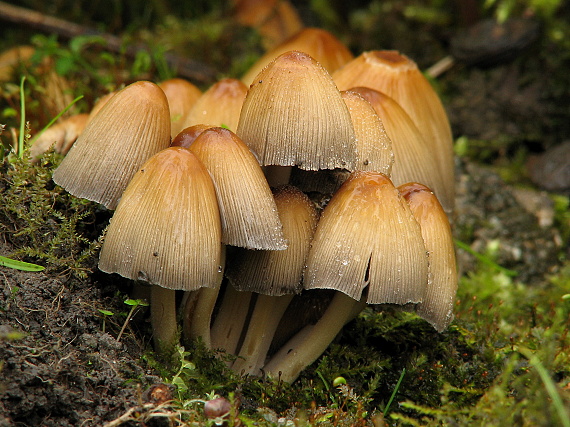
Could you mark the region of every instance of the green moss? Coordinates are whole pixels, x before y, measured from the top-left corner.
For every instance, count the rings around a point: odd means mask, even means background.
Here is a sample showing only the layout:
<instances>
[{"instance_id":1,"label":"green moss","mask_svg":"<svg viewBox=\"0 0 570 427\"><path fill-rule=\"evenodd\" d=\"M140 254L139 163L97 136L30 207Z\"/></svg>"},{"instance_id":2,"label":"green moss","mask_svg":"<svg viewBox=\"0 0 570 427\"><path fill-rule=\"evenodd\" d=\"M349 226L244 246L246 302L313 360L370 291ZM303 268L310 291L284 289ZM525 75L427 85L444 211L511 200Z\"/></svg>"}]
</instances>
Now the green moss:
<instances>
[{"instance_id":1,"label":"green moss","mask_svg":"<svg viewBox=\"0 0 570 427\"><path fill-rule=\"evenodd\" d=\"M99 208L96 204L70 195L51 181L51 174L60 159L55 154L48 154L37 164L31 164L25 155L23 159L12 157L5 159L1 169L0 182L3 195L3 203L0 207L0 232L5 240L9 242L14 250L12 257L22 258L46 265L48 271L63 273L70 272L82 278L95 266L95 253L99 246L98 238L101 233L101 220L108 217L107 213Z\"/></svg>"}]
</instances>

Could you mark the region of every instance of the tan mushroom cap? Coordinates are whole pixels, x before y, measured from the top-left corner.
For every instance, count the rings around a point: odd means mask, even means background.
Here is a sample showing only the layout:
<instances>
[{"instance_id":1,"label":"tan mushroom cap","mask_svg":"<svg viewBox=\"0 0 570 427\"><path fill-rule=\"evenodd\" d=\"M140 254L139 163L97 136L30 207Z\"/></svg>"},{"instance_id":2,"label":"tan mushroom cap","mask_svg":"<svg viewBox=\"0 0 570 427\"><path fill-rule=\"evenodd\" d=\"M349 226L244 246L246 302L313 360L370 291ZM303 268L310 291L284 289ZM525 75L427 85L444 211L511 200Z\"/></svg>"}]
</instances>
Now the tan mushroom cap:
<instances>
[{"instance_id":1,"label":"tan mushroom cap","mask_svg":"<svg viewBox=\"0 0 570 427\"><path fill-rule=\"evenodd\" d=\"M416 219L419 223L428 254L429 260L429 280L423 301L416 306L416 313L433 325L435 329L441 332L447 328L453 319L453 309L458 283L455 252L451 228L446 214L432 191L426 186L416 183L408 183L398 188L408 203Z\"/></svg>"},{"instance_id":2,"label":"tan mushroom cap","mask_svg":"<svg viewBox=\"0 0 570 427\"><path fill-rule=\"evenodd\" d=\"M250 88L242 108L237 134L258 156L262 165L298 166L302 169L312 170L342 168L353 170L356 162L356 144L354 132L349 112L339 92L326 70L310 56L302 52L292 51L280 55L259 74Z\"/></svg>"},{"instance_id":3,"label":"tan mushroom cap","mask_svg":"<svg viewBox=\"0 0 570 427\"><path fill-rule=\"evenodd\" d=\"M316 227L318 216L314 205L304 193L292 186L284 186L275 190L275 201L283 227L283 232L289 244L287 249L280 251L260 251L246 250L240 251L232 263L228 266L227 275L232 285L238 290L255 292L261 294L276 296L300 292L302 288L302 274L312 238Z\"/></svg>"},{"instance_id":4,"label":"tan mushroom cap","mask_svg":"<svg viewBox=\"0 0 570 427\"><path fill-rule=\"evenodd\" d=\"M433 189L444 205L451 211L455 201L446 199L452 191L446 187L453 187L454 183L446 181L442 168L433 152L427 144L423 135L408 115L398 103L384 93L365 87L356 87L351 90L359 93L370 103L382 121L385 129L392 142L392 149L394 153L394 164L392 168L391 179L396 186L411 182L421 182Z\"/></svg>"},{"instance_id":5,"label":"tan mushroom cap","mask_svg":"<svg viewBox=\"0 0 570 427\"><path fill-rule=\"evenodd\" d=\"M184 120L193 106L202 94L199 88L187 80L179 78L173 78L161 82L157 85L164 91L168 101L171 120L171 136L174 137L184 128Z\"/></svg>"},{"instance_id":6,"label":"tan mushroom cap","mask_svg":"<svg viewBox=\"0 0 570 427\"><path fill-rule=\"evenodd\" d=\"M283 236L282 227L272 193L257 160L246 145L230 130L218 127L214 127L203 131L189 147L192 152L199 158L209 171L215 184L222 222L222 241L226 244L248 248L281 250L287 248L287 243Z\"/></svg>"},{"instance_id":7,"label":"tan mushroom cap","mask_svg":"<svg viewBox=\"0 0 570 427\"><path fill-rule=\"evenodd\" d=\"M341 94L348 108L351 115L357 141L357 157L356 170L366 170L379 172L390 177L393 163L394 163L394 154L392 150L392 144L387 134L382 121L368 101L356 91L343 91Z\"/></svg>"},{"instance_id":8,"label":"tan mushroom cap","mask_svg":"<svg viewBox=\"0 0 570 427\"><path fill-rule=\"evenodd\" d=\"M239 80L231 78L226 78L214 84L198 98L193 106L188 113L183 119L181 129L190 126L198 124L209 124L217 126L223 126L228 128L235 132L238 124L240 112L247 93L247 86Z\"/></svg>"},{"instance_id":9,"label":"tan mushroom cap","mask_svg":"<svg viewBox=\"0 0 570 427\"><path fill-rule=\"evenodd\" d=\"M214 186L207 170L192 152L182 147L171 147L160 152L149 159L135 175L125 191L108 227L100 255L99 268L106 273L116 273L134 280L141 280L170 289L194 290L204 287L216 287L220 284L222 267L221 262L221 224Z\"/></svg>"},{"instance_id":10,"label":"tan mushroom cap","mask_svg":"<svg viewBox=\"0 0 570 427\"><path fill-rule=\"evenodd\" d=\"M121 195L134 174L146 160L170 144L170 119L167 101L163 91L152 82L140 81L128 86L110 98L97 115L94 116L53 175L53 180L73 195L100 203L110 209L115 208Z\"/></svg>"},{"instance_id":11,"label":"tan mushroom cap","mask_svg":"<svg viewBox=\"0 0 570 427\"><path fill-rule=\"evenodd\" d=\"M321 215L308 257L304 280L305 289L334 289L344 293L356 300L360 299L364 288L368 285L367 302L374 304L389 303L404 304L421 302L425 292L428 270L426 251L419 224L412 215L409 207L388 178L381 173L366 171L356 171L333 196Z\"/></svg>"},{"instance_id":12,"label":"tan mushroom cap","mask_svg":"<svg viewBox=\"0 0 570 427\"><path fill-rule=\"evenodd\" d=\"M89 117L88 114L82 113L70 117L57 122L40 135L34 142L30 149L30 157L35 160L51 148L57 153L66 154L70 149L75 141L85 128Z\"/></svg>"},{"instance_id":13,"label":"tan mushroom cap","mask_svg":"<svg viewBox=\"0 0 570 427\"><path fill-rule=\"evenodd\" d=\"M294 50L304 52L312 57L322 65L330 74L354 58L349 49L336 37L331 33L322 29L309 27L301 30L286 40L263 55L247 72L243 77L242 80L246 85L250 85L262 69L270 63L273 59L286 52Z\"/></svg>"},{"instance_id":14,"label":"tan mushroom cap","mask_svg":"<svg viewBox=\"0 0 570 427\"><path fill-rule=\"evenodd\" d=\"M438 162L444 173L445 180L454 184L454 159L452 133L447 115L439 97L431 85L418 68L415 62L406 56L395 51L384 50L365 52L334 73L333 78L340 90L345 90L358 86L368 87L384 93L394 99L409 115L425 138L426 142L435 155ZM446 189L447 193L444 200L448 209L447 202L454 201L455 187L450 185Z\"/></svg>"}]
</instances>

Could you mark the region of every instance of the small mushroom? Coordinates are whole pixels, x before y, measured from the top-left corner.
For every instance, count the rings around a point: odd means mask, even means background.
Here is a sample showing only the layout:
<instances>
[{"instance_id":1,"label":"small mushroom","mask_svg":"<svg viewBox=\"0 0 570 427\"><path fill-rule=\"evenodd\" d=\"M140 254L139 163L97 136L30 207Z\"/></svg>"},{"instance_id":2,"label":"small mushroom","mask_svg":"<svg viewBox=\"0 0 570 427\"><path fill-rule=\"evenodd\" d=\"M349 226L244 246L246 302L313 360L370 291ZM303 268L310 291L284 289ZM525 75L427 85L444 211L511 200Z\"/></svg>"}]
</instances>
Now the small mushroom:
<instances>
[{"instance_id":1,"label":"small mushroom","mask_svg":"<svg viewBox=\"0 0 570 427\"><path fill-rule=\"evenodd\" d=\"M116 273L134 280L142 280L158 287L167 288L166 292L157 288L153 291L151 305L157 309L150 312L163 316L152 323L158 348L170 347L173 340L172 331L163 333L164 320L173 318L174 292L167 291L178 289L190 291L203 287L218 288L221 281L222 262L221 223L214 186L207 170L190 150L179 147L172 147L155 154L138 171L130 182L110 222L100 254L99 269L108 273ZM173 328L168 323L165 328Z\"/></svg>"},{"instance_id":2,"label":"small mushroom","mask_svg":"<svg viewBox=\"0 0 570 427\"><path fill-rule=\"evenodd\" d=\"M217 126L223 126L234 131L236 130L240 113L247 91L247 86L237 79L226 78L218 82L213 85L197 99L195 103L188 113L181 121L181 129L198 124L209 124Z\"/></svg>"},{"instance_id":3,"label":"small mushroom","mask_svg":"<svg viewBox=\"0 0 570 427\"><path fill-rule=\"evenodd\" d=\"M451 228L447 217L442 207L433 192L427 187L418 183L409 183L398 187L398 189L408 203L414 216L420 225L421 231L428 254L429 264L429 272L427 286L423 301L416 305L416 311L418 315L429 322L439 332L445 330L453 319L452 311L454 304L458 283L458 278L454 246Z\"/></svg>"},{"instance_id":4,"label":"small mushroom","mask_svg":"<svg viewBox=\"0 0 570 427\"><path fill-rule=\"evenodd\" d=\"M42 133L34 142L30 149L30 157L35 160L52 147L56 153L65 154L69 151L71 147L78 137L84 130L88 120L89 114L78 114L59 121Z\"/></svg>"},{"instance_id":5,"label":"small mushroom","mask_svg":"<svg viewBox=\"0 0 570 427\"><path fill-rule=\"evenodd\" d=\"M312 170L342 168L353 170L356 162L356 142L349 112L330 76L322 66L307 54L295 50L280 55L259 74L250 88L243 105L237 131L238 136L256 153L262 166L274 165L287 166L296 166L306 170Z\"/></svg>"},{"instance_id":6,"label":"small mushroom","mask_svg":"<svg viewBox=\"0 0 570 427\"><path fill-rule=\"evenodd\" d=\"M309 252L304 277L304 289L333 289L337 291L322 317L313 325L309 325L300 331L273 356L263 369L270 374L288 382L293 381L303 369L315 360L326 348L345 324L353 318L364 306L365 301L372 304L387 303L402 305L421 302L425 293L428 276L428 261L420 227L407 204L387 177L381 173L366 171L358 171L353 173L343 185L333 196L321 215Z\"/></svg>"},{"instance_id":7,"label":"small mushroom","mask_svg":"<svg viewBox=\"0 0 570 427\"><path fill-rule=\"evenodd\" d=\"M168 101L171 121L171 136L174 137L185 127L183 121L193 106L202 94L199 88L185 79L177 78L173 78L161 82L157 85L164 91Z\"/></svg>"},{"instance_id":8,"label":"small mushroom","mask_svg":"<svg viewBox=\"0 0 570 427\"><path fill-rule=\"evenodd\" d=\"M168 147L170 143L170 119L167 101L163 91L152 82L139 81L126 87L112 97L93 118L53 174L53 180L73 195L100 203L110 209L114 209L131 178L145 161L161 150Z\"/></svg>"},{"instance_id":9,"label":"small mushroom","mask_svg":"<svg viewBox=\"0 0 570 427\"><path fill-rule=\"evenodd\" d=\"M262 251L242 250L228 266L227 274L230 284L240 291L257 293L253 310L236 360L231 367L235 372L260 375L260 369L263 365L274 335L282 316L294 295L302 291L302 276L306 259L317 222L317 213L313 204L305 194L290 185L276 189L275 200L283 227L283 231L289 243L289 247L282 251ZM249 311L247 305L243 311Z\"/></svg>"},{"instance_id":10,"label":"small mushroom","mask_svg":"<svg viewBox=\"0 0 570 427\"><path fill-rule=\"evenodd\" d=\"M258 162L247 146L230 130L219 127L215 127L203 131L189 147L207 168L215 184L222 223L222 242L229 245L255 249L262 249L281 250L287 248L287 242L283 237L282 228L273 196Z\"/></svg>"},{"instance_id":11,"label":"small mushroom","mask_svg":"<svg viewBox=\"0 0 570 427\"><path fill-rule=\"evenodd\" d=\"M317 28L304 28L280 44L273 48L261 57L247 72L243 77L242 80L246 85L250 85L262 69L278 56L289 51L301 51L311 56L323 66L330 74L354 58L349 49L337 38L331 33L325 30Z\"/></svg>"}]
</instances>

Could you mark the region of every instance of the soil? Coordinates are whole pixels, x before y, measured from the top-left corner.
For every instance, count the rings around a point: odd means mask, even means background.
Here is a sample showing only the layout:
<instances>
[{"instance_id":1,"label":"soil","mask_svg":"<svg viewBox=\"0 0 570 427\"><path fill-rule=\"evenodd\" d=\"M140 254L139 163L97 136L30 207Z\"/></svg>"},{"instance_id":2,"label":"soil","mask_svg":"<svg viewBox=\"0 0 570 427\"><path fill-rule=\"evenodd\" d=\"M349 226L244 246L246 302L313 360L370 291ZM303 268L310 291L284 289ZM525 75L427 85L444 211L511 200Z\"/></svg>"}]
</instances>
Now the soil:
<instances>
[{"instance_id":1,"label":"soil","mask_svg":"<svg viewBox=\"0 0 570 427\"><path fill-rule=\"evenodd\" d=\"M150 335L145 310L139 310L120 340L116 339L124 317L115 316L105 319L100 309L122 314L128 310L123 301L128 285L125 281L97 272L82 280L72 277L56 277L39 272L21 272L0 266L0 364L0 426L101 426L140 404L144 390L161 381L156 372L149 369L143 359L144 352L150 348ZM458 235L458 239L467 239L475 250L484 251L489 242L499 238L502 244L497 262L505 267L517 270L522 281L536 283L559 266L558 255L563 243L553 221L539 222L539 209L525 207L519 202L542 195L538 189L522 196L488 167L464 160L457 160L457 207L455 230L470 230L470 236ZM502 65L492 70L464 69L445 77L446 84L452 88L445 101L455 134L489 141L506 134L513 138L536 134L540 126L546 127L548 108L540 99L541 83L528 84L521 90L520 81L537 81L536 77L520 75L525 69L519 64ZM461 271L468 271L475 266L475 258L459 249ZM11 253L11 248L4 243L0 253ZM541 209L549 209L548 204L539 203Z\"/></svg>"}]
</instances>

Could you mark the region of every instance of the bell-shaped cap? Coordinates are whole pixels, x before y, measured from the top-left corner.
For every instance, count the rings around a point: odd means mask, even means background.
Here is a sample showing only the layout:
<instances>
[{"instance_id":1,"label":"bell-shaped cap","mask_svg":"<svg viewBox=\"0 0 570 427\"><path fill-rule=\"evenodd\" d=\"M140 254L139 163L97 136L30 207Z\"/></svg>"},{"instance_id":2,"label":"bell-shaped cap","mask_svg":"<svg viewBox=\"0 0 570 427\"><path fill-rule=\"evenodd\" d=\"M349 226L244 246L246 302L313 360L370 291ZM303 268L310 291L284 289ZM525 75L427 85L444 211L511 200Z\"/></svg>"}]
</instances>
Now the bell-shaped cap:
<instances>
[{"instance_id":1,"label":"bell-shaped cap","mask_svg":"<svg viewBox=\"0 0 570 427\"><path fill-rule=\"evenodd\" d=\"M170 119L168 103L163 91L154 83L141 81L129 85L113 96L108 101L89 123L54 173L53 180L73 195L100 203L110 209L114 209L129 181L142 164L153 155L169 146L170 142Z\"/></svg>"},{"instance_id":2,"label":"bell-shaped cap","mask_svg":"<svg viewBox=\"0 0 570 427\"><path fill-rule=\"evenodd\" d=\"M384 93L394 99L409 115L424 137L426 142L434 154L446 180L454 184L454 159L452 133L447 115L439 97L431 85L418 68L415 62L406 56L395 51L370 51L363 53L333 74L333 78L340 90L346 90L358 86L368 87ZM447 202L454 201L454 185L449 185L444 200L448 209Z\"/></svg>"},{"instance_id":3,"label":"bell-shaped cap","mask_svg":"<svg viewBox=\"0 0 570 427\"><path fill-rule=\"evenodd\" d=\"M311 170L343 168L354 171L356 160L356 142L350 115L347 108L330 76L323 67L307 54L295 50L280 55L259 74L250 88L242 108L237 134L257 155L262 165L298 166L302 169Z\"/></svg>"},{"instance_id":4,"label":"bell-shaped cap","mask_svg":"<svg viewBox=\"0 0 570 427\"><path fill-rule=\"evenodd\" d=\"M209 171L215 184L221 216L223 233L222 240L225 244L247 248L281 250L287 248L287 243L283 236L282 227L272 193L256 158L246 145L230 130L218 127L204 130L188 148L199 158Z\"/></svg>"},{"instance_id":5,"label":"bell-shaped cap","mask_svg":"<svg viewBox=\"0 0 570 427\"><path fill-rule=\"evenodd\" d=\"M429 269L428 282L423 301L416 305L416 312L440 332L446 329L453 319L452 313L458 284L458 277L454 247L451 228L447 216L433 192L426 186L416 183L409 183L398 187L400 192L408 203L414 216L420 225L429 260Z\"/></svg>"},{"instance_id":6,"label":"bell-shaped cap","mask_svg":"<svg viewBox=\"0 0 570 427\"><path fill-rule=\"evenodd\" d=\"M341 94L349 110L354 128L357 141L357 158L356 169L379 172L390 177L393 163L394 163L394 155L392 149L392 144L387 134L381 119L379 118L374 109L367 100L358 93L354 91L343 91Z\"/></svg>"},{"instance_id":7,"label":"bell-shaped cap","mask_svg":"<svg viewBox=\"0 0 570 427\"><path fill-rule=\"evenodd\" d=\"M240 291L248 291L275 296L295 293L299 293L302 289L302 275L310 245L316 226L318 216L314 205L303 192L292 186L283 186L275 190L275 201L283 227L283 232L288 242L288 248L280 251L265 251L241 250L228 266L226 273L232 285Z\"/></svg>"},{"instance_id":8,"label":"bell-shaped cap","mask_svg":"<svg viewBox=\"0 0 570 427\"><path fill-rule=\"evenodd\" d=\"M182 122L182 129L197 124L209 124L215 126L223 126L235 132L238 124L240 112L247 93L247 86L239 80L230 78L226 78L214 84L205 92L197 100Z\"/></svg>"},{"instance_id":9,"label":"bell-shaped cap","mask_svg":"<svg viewBox=\"0 0 570 427\"><path fill-rule=\"evenodd\" d=\"M222 262L221 225L214 185L206 168L189 149L172 147L155 154L138 170L125 191L108 227L100 254L99 267L103 272L114 273L135 280L142 280L166 288L190 291L205 287L217 287L221 281Z\"/></svg>"},{"instance_id":10,"label":"bell-shaped cap","mask_svg":"<svg viewBox=\"0 0 570 427\"><path fill-rule=\"evenodd\" d=\"M392 168L391 180L396 186L411 182L422 182L433 190L450 213L455 202L447 197L453 193L454 182L450 182L445 179L442 167L420 131L408 115L398 103L384 93L365 87L356 87L351 90L359 93L370 103L382 121L387 134L392 142L392 149L394 153L394 164Z\"/></svg>"},{"instance_id":11,"label":"bell-shaped cap","mask_svg":"<svg viewBox=\"0 0 570 427\"><path fill-rule=\"evenodd\" d=\"M184 120L202 93L199 88L187 80L179 78L173 78L161 82L157 85L164 91L168 101L171 121L171 136L174 137L184 128Z\"/></svg>"},{"instance_id":12,"label":"bell-shaped cap","mask_svg":"<svg viewBox=\"0 0 570 427\"><path fill-rule=\"evenodd\" d=\"M428 271L427 256L419 224L413 216L408 205L388 178L381 173L366 171L355 171L333 196L321 215L308 257L304 280L305 289L335 289L359 301L364 289L368 285L366 301L373 304L390 303L402 305L421 302L425 292Z\"/></svg>"},{"instance_id":13,"label":"bell-shaped cap","mask_svg":"<svg viewBox=\"0 0 570 427\"><path fill-rule=\"evenodd\" d=\"M309 55L317 61L331 74L354 58L349 49L336 37L331 33L323 29L309 27L303 29L266 53L251 67L243 77L242 80L246 85L250 85L262 69L278 56L289 51L300 51Z\"/></svg>"}]
</instances>

